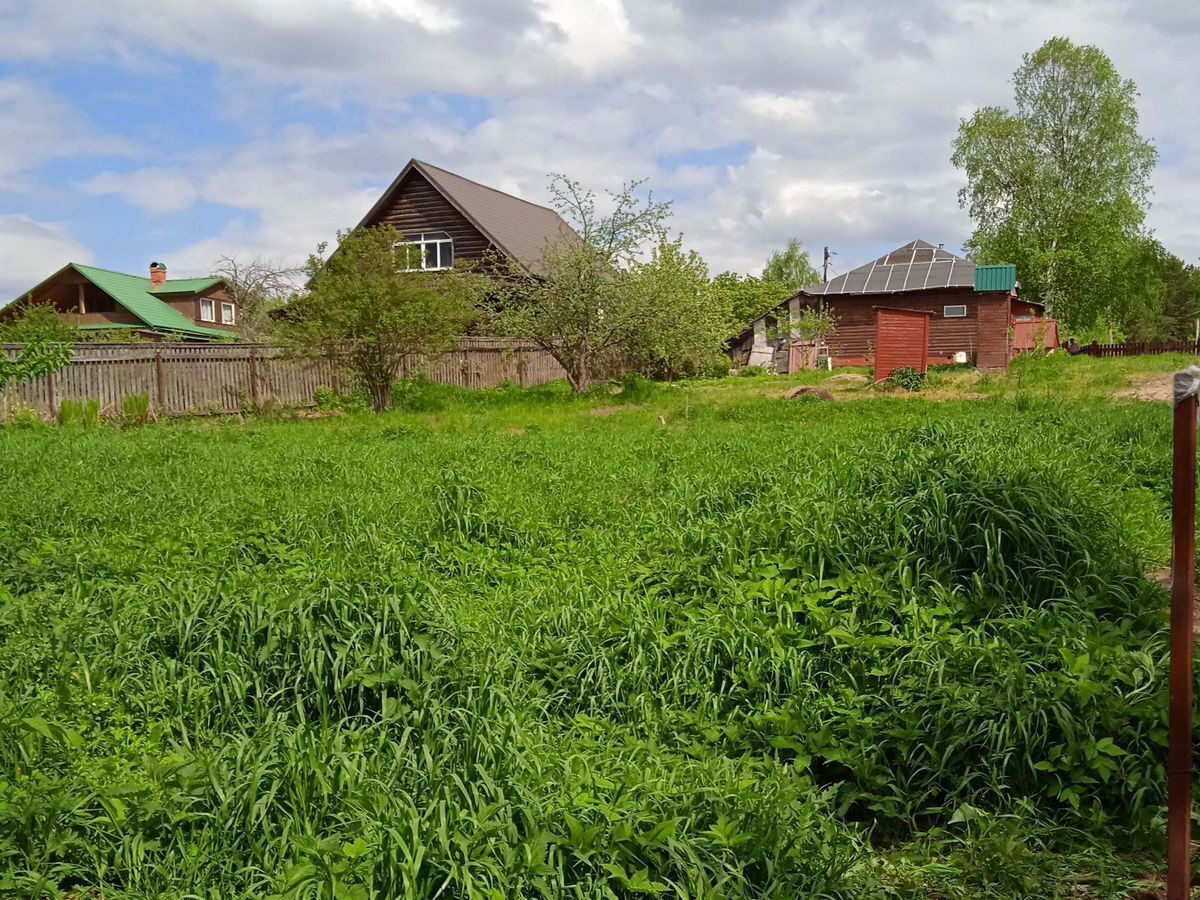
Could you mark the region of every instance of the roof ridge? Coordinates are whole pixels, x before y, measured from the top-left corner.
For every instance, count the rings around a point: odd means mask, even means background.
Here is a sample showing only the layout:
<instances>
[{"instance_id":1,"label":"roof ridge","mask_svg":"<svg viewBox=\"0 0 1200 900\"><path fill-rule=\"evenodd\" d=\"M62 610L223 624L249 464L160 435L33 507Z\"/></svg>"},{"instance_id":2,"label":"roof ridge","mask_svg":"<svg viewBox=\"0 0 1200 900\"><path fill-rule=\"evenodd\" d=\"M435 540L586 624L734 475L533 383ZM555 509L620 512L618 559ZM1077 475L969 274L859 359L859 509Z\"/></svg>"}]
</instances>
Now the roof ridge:
<instances>
[{"instance_id":1,"label":"roof ridge","mask_svg":"<svg viewBox=\"0 0 1200 900\"><path fill-rule=\"evenodd\" d=\"M68 266L78 269L86 269L129 278L150 282L150 278L146 276L141 276L88 264L69 262ZM174 279L168 278L164 283L169 284L173 281L177 282L184 281L198 281L202 280L217 281L224 280L219 276L209 275L180 277Z\"/></svg>"},{"instance_id":2,"label":"roof ridge","mask_svg":"<svg viewBox=\"0 0 1200 900\"><path fill-rule=\"evenodd\" d=\"M507 198L518 201L542 210L561 216L559 212L552 207L537 203L482 183L444 168L414 157L412 161L422 167L427 167L454 177Z\"/></svg>"},{"instance_id":3,"label":"roof ridge","mask_svg":"<svg viewBox=\"0 0 1200 900\"><path fill-rule=\"evenodd\" d=\"M149 277L145 277L134 275L128 273L87 264L72 263L68 265L77 269L86 269L140 280L149 281Z\"/></svg>"}]
</instances>

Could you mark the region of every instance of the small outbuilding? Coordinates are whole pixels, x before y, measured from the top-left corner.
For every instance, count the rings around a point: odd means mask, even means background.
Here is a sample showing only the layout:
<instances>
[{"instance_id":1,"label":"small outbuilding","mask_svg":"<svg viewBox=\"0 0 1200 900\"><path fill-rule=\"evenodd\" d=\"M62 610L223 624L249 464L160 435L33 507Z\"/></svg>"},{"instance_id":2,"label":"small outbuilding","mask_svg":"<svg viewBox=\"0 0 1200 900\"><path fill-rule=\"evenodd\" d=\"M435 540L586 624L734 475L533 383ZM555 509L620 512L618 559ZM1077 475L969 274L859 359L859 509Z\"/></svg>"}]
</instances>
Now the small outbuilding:
<instances>
[{"instance_id":1,"label":"small outbuilding","mask_svg":"<svg viewBox=\"0 0 1200 900\"><path fill-rule=\"evenodd\" d=\"M1020 350L1058 347L1057 322L1046 317L1043 305L1021 300L1015 265L981 266L922 240L914 240L871 262L818 285L805 288L769 314L760 318L732 343L731 353L736 363L774 366L780 372L793 371L804 355L791 352L785 323L807 308L830 314L837 324L814 351L817 356L830 359L834 366L877 366L878 310L884 308L922 313L928 324L924 366L970 361L981 371L1003 370Z\"/></svg>"}]
</instances>

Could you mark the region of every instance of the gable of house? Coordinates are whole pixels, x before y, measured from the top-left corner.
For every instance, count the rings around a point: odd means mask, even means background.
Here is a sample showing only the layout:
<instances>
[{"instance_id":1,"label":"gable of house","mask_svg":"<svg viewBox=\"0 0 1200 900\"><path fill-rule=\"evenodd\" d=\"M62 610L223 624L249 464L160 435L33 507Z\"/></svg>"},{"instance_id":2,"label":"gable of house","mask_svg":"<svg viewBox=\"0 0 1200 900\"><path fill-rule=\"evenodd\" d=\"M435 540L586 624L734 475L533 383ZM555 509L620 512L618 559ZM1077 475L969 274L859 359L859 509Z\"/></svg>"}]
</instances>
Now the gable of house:
<instances>
[{"instance_id":1,"label":"gable of house","mask_svg":"<svg viewBox=\"0 0 1200 900\"><path fill-rule=\"evenodd\" d=\"M547 244L565 239L577 239L575 233L555 211L470 180L441 168L414 159L409 162L357 227L392 226L408 240L417 240L421 234L445 233L453 240L455 260L482 261L490 249L503 254L529 272L542 272L542 255Z\"/></svg>"}]
</instances>

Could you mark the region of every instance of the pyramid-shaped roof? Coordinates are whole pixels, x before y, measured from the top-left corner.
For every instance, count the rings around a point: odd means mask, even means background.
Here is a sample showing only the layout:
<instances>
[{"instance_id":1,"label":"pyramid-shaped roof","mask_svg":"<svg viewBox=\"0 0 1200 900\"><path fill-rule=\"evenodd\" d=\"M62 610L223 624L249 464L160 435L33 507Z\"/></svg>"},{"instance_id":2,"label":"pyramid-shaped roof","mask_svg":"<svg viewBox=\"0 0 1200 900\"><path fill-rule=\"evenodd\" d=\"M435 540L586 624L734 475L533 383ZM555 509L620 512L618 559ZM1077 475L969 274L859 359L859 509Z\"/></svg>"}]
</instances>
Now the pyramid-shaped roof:
<instances>
[{"instance_id":1,"label":"pyramid-shaped roof","mask_svg":"<svg viewBox=\"0 0 1200 900\"><path fill-rule=\"evenodd\" d=\"M951 288L975 288L975 263L922 240L913 240L874 261L838 276L823 284L805 288L801 293L812 296L882 294Z\"/></svg>"}]
</instances>

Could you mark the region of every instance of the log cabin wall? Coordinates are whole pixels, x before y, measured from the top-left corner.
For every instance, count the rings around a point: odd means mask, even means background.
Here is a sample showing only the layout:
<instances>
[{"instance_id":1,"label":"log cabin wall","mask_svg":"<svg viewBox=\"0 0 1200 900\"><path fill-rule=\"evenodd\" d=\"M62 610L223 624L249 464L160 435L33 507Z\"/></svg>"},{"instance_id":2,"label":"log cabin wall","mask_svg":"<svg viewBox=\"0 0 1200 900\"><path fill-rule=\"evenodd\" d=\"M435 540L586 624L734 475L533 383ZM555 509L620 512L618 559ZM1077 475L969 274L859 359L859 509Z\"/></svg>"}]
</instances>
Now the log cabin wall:
<instances>
[{"instance_id":1,"label":"log cabin wall","mask_svg":"<svg viewBox=\"0 0 1200 900\"><path fill-rule=\"evenodd\" d=\"M387 224L409 238L415 238L422 233L445 232L454 240L454 260L481 261L492 246L482 233L419 172L414 169L403 180L392 203L381 211L370 221L364 224L369 228Z\"/></svg>"},{"instance_id":2,"label":"log cabin wall","mask_svg":"<svg viewBox=\"0 0 1200 900\"><path fill-rule=\"evenodd\" d=\"M875 349L876 307L887 306L931 313L929 333L929 357L931 363L952 362L955 352L965 352L969 360L974 360L979 350L979 297L970 287L949 289L908 294L834 295L824 299L825 308L836 317L838 325L827 341L833 353L835 365L872 365ZM962 317L945 317L946 306L966 306L966 315ZM1003 331L1006 340L1007 324Z\"/></svg>"}]
</instances>

